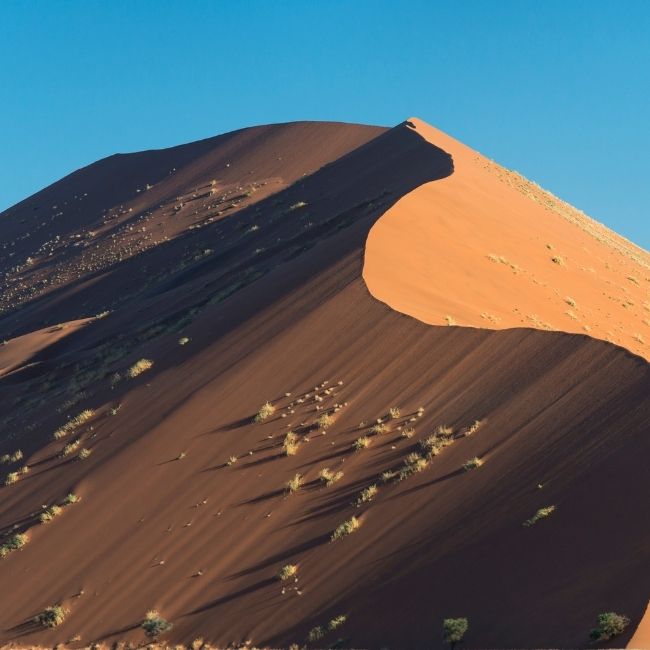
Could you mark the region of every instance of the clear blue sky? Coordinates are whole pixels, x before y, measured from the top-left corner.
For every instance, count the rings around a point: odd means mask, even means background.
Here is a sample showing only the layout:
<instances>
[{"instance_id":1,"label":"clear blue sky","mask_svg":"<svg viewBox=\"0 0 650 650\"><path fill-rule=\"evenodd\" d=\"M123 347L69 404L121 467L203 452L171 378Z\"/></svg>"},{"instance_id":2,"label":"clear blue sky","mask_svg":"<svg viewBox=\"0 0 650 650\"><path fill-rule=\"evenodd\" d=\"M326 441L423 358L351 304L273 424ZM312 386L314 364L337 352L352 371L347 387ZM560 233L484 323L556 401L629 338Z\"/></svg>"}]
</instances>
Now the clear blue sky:
<instances>
[{"instance_id":1,"label":"clear blue sky","mask_svg":"<svg viewBox=\"0 0 650 650\"><path fill-rule=\"evenodd\" d=\"M226 1L154 0L2 0L0 7L0 210L5 208L77 168L112 153L170 146L255 124L304 119L321 119L393 125L414 114L424 119L499 162L517 170L649 249L650 243L650 0L456 0L412 2L311 0Z\"/></svg>"}]
</instances>

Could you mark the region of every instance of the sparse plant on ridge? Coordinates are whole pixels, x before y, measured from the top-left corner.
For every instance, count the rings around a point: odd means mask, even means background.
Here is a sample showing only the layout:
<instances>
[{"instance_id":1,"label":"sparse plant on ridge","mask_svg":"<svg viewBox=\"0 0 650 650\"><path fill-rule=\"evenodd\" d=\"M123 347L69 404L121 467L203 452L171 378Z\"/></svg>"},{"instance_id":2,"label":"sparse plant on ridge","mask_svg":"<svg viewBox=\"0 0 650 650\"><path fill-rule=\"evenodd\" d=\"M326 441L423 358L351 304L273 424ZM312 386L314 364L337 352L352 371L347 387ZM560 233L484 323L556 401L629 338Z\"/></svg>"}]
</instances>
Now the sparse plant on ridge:
<instances>
[{"instance_id":1,"label":"sparse plant on ridge","mask_svg":"<svg viewBox=\"0 0 650 650\"><path fill-rule=\"evenodd\" d=\"M88 458L92 453L92 450L87 448L82 448L77 455L77 459L80 460L84 460Z\"/></svg>"},{"instance_id":2,"label":"sparse plant on ridge","mask_svg":"<svg viewBox=\"0 0 650 650\"><path fill-rule=\"evenodd\" d=\"M312 628L308 634L308 641L313 642L322 639L325 635L325 629L321 626L317 626Z\"/></svg>"},{"instance_id":3,"label":"sparse plant on ridge","mask_svg":"<svg viewBox=\"0 0 650 650\"><path fill-rule=\"evenodd\" d=\"M63 512L63 508L57 505L53 505L46 509L40 514L39 519L41 523L46 523L50 521L59 515Z\"/></svg>"},{"instance_id":4,"label":"sparse plant on ridge","mask_svg":"<svg viewBox=\"0 0 650 650\"><path fill-rule=\"evenodd\" d=\"M394 406L389 409L389 417L392 419L397 419L401 416L401 411L398 407Z\"/></svg>"}]
</instances>

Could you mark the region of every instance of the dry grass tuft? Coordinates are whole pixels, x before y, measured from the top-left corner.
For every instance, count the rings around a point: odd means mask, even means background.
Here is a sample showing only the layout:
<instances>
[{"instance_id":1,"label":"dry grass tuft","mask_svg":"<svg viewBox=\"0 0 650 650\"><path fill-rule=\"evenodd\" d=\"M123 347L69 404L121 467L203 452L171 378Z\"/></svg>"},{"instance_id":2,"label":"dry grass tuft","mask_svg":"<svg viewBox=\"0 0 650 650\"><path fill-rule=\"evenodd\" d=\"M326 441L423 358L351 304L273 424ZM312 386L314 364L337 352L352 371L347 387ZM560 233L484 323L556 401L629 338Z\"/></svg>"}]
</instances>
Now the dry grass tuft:
<instances>
[{"instance_id":1,"label":"dry grass tuft","mask_svg":"<svg viewBox=\"0 0 650 650\"><path fill-rule=\"evenodd\" d=\"M127 371L128 377L132 379L149 370L153 365L153 361L145 358L142 358L132 365Z\"/></svg>"}]
</instances>

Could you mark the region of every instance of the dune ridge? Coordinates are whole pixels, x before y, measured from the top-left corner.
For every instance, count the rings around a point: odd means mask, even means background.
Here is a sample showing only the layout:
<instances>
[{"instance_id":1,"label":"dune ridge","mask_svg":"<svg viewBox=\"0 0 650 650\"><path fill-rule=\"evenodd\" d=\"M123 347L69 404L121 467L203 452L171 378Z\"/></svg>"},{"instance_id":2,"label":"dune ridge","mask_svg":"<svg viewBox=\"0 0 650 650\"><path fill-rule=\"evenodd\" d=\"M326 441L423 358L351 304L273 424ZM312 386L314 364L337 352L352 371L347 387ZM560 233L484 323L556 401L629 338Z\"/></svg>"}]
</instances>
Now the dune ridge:
<instances>
[{"instance_id":1,"label":"dune ridge","mask_svg":"<svg viewBox=\"0 0 650 650\"><path fill-rule=\"evenodd\" d=\"M650 254L518 175L503 168L414 117L408 122L425 140L452 153L456 172L446 179L418 187L393 206L371 229L366 247L363 276L372 295L393 308L432 325L458 325L496 329L523 327L579 333L612 342L648 359L650 354Z\"/></svg>"}]
</instances>

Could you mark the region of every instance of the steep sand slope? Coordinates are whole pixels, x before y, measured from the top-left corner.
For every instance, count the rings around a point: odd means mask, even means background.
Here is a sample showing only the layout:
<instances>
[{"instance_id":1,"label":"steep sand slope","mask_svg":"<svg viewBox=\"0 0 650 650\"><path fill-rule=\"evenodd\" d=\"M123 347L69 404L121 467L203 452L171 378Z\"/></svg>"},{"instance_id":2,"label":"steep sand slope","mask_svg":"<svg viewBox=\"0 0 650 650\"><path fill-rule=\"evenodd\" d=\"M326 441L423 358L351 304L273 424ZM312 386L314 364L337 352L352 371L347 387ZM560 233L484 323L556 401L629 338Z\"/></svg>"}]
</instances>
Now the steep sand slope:
<instances>
[{"instance_id":1,"label":"steep sand slope","mask_svg":"<svg viewBox=\"0 0 650 650\"><path fill-rule=\"evenodd\" d=\"M650 359L650 255L516 174L508 171L414 117L410 122L421 137L453 154L455 173L440 182L428 183L408 194L373 226L368 238L363 276L372 295L395 309L431 324L453 324L494 329L525 327L581 333L613 342Z\"/></svg>"},{"instance_id":2,"label":"steep sand slope","mask_svg":"<svg viewBox=\"0 0 650 650\"><path fill-rule=\"evenodd\" d=\"M588 336L522 329L500 330L432 327L388 308L368 295L361 274L366 236L378 218L421 183L445 183L453 169L451 157L404 124L385 132L280 192L206 226L201 235L219 243L219 252L170 271L102 317L62 340L55 356L0 379L3 428L2 453L23 449L29 472L1 491L0 532L28 531L29 544L0 561L0 580L11 587L0 594L0 641L51 644L81 635L72 647L97 639L142 641L139 623L147 609L156 608L174 624L169 641L187 642L198 636L223 645L250 639L258 645L304 643L309 630L345 613L347 623L308 646L327 646L425 648L438 644L443 617L469 616L467 647L583 647L598 612L614 609L639 622L645 608L650 518L646 516L647 471L650 375L646 360ZM452 441L417 474L383 483L380 474L398 468L440 424L453 427ZM71 612L61 627L42 631L29 619L51 603L63 603ZM60 502L71 489L82 498L48 524L37 524L42 505ZM91 419L57 442L51 433L83 409L95 409ZM94 284L110 295L112 274L139 272L137 255ZM362 526L347 538L330 543L332 530L354 514ZM59 455L65 443L76 439L93 453L83 461ZM281 584L274 576L285 563L298 564L298 583ZM155 362L147 373L129 380L124 371L141 357ZM276 413L264 423L252 423L253 415L266 399L276 404ZM521 526L539 507L557 505L555 513L529 528ZM331 488L320 485L317 472L326 466L344 474ZM37 322L52 307L45 297L29 306L28 318ZM285 456L282 443L289 428L300 438L297 455ZM378 434L370 426L396 405L402 412ZM355 506L360 490L376 482L380 490L370 502ZM284 484L299 471L305 478L302 490L287 496ZM71 291L56 316L84 307ZM325 431L315 423L325 408L337 417ZM462 464L475 455L486 460L482 467L465 473ZM355 453L353 443L361 435L370 437L371 446ZM1 321L21 330L20 311ZM631 638L632 629L608 645L619 646ZM154 249L162 256L174 250L164 242Z\"/></svg>"}]
</instances>

